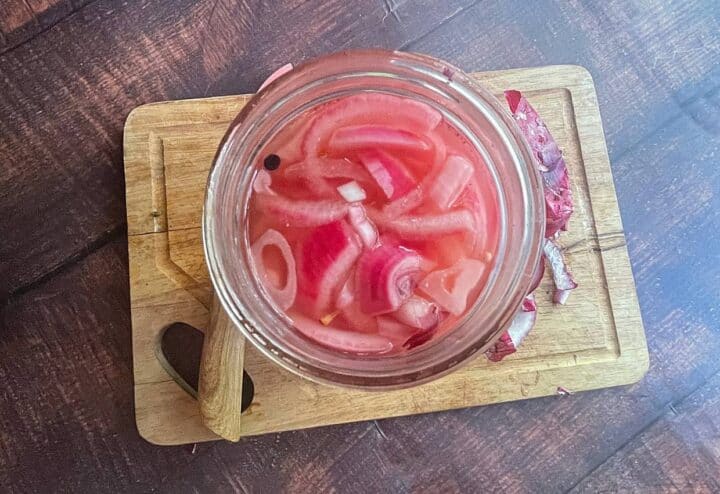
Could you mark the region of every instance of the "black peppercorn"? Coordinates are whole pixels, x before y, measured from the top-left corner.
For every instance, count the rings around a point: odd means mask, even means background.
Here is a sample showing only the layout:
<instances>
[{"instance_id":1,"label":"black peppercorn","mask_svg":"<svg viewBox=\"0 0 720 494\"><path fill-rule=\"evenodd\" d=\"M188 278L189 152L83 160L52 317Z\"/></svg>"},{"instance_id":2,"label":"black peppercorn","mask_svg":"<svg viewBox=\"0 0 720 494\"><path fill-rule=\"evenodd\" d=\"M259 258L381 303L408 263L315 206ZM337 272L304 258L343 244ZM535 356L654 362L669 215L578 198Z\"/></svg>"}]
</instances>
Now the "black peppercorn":
<instances>
[{"instance_id":1,"label":"black peppercorn","mask_svg":"<svg viewBox=\"0 0 720 494\"><path fill-rule=\"evenodd\" d=\"M272 171L278 169L280 165L281 161L280 157L275 154L269 154L264 160L264 167L268 170Z\"/></svg>"}]
</instances>

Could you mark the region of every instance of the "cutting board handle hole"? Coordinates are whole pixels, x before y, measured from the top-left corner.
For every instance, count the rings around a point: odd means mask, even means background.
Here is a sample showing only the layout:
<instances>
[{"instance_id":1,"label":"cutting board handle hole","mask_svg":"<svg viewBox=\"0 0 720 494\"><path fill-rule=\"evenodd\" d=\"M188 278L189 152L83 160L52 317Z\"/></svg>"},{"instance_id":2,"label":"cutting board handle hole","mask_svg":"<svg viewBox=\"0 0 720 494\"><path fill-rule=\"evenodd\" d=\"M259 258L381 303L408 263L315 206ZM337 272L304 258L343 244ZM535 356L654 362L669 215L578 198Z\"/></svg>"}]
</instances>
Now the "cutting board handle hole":
<instances>
[{"instance_id":1,"label":"cutting board handle hole","mask_svg":"<svg viewBox=\"0 0 720 494\"><path fill-rule=\"evenodd\" d=\"M163 368L179 386L192 396L197 399L200 363L204 338L204 334L196 328L183 322L170 323L161 333L159 341L155 348L155 355ZM241 408L243 412L250 407L254 398L255 388L254 383L250 375L244 369L241 403Z\"/></svg>"}]
</instances>

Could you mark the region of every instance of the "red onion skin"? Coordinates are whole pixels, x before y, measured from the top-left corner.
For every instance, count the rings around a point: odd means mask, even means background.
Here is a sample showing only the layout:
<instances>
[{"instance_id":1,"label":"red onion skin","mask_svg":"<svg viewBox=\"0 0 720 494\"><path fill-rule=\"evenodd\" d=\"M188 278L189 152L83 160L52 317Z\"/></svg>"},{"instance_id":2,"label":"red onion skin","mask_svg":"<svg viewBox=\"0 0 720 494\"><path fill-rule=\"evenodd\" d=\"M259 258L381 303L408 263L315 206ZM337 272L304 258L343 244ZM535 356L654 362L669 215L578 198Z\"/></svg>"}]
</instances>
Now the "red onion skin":
<instances>
[{"instance_id":1,"label":"red onion skin","mask_svg":"<svg viewBox=\"0 0 720 494\"><path fill-rule=\"evenodd\" d=\"M555 291L553 297L553 301L557 304L563 304L566 302L570 292L578 286L569 270L566 260L563 254L562 247L555 241L550 239L546 239L543 246L544 256L550 267L555 287Z\"/></svg>"},{"instance_id":2,"label":"red onion skin","mask_svg":"<svg viewBox=\"0 0 720 494\"><path fill-rule=\"evenodd\" d=\"M543 178L546 208L546 238L553 238L558 232L567 230L567 224L573 211L573 200L570 188L568 171L560 150L545 124L536 111L519 91L511 90L505 92L506 100L514 117L532 150L536 160L536 164Z\"/></svg>"},{"instance_id":3,"label":"red onion skin","mask_svg":"<svg viewBox=\"0 0 720 494\"><path fill-rule=\"evenodd\" d=\"M486 356L490 361L497 362L501 361L506 356L516 352L521 343L534 326L537 316L534 294L530 294L524 300L520 311L517 313L510 326L500 337L493 347L486 351Z\"/></svg>"}]
</instances>

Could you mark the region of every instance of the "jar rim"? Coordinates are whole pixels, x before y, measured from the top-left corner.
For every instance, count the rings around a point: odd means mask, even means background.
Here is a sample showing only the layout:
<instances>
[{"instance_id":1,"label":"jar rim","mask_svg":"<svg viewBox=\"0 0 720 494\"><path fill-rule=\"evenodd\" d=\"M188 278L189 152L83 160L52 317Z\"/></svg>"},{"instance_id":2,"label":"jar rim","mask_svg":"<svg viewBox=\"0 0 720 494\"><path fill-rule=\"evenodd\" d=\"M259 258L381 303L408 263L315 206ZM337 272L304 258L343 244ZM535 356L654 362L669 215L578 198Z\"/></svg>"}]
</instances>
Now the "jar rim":
<instances>
[{"instance_id":1,"label":"jar rim","mask_svg":"<svg viewBox=\"0 0 720 494\"><path fill-rule=\"evenodd\" d=\"M202 234L206 260L212 284L223 307L240 331L266 357L297 375L321 383L368 389L391 389L413 386L445 375L487 349L508 326L527 292L540 257L545 221L540 179L527 144L510 114L493 95L461 70L443 61L426 55L380 50L354 50L327 55L307 62L272 83L252 98L230 125L220 144L209 175L202 221ZM268 330L267 317L254 304L268 303L262 295L263 289L252 276L239 280L230 280L228 248L247 247L247 238L239 238L222 213L222 201L227 199L230 180L235 187L241 182L247 190L254 161L249 149L254 141L255 152L262 147L257 141L272 128L274 114L286 112L290 101L297 105L302 97L330 84L350 83L349 88L356 91L361 87L352 85L353 77L365 77L368 72L380 77L410 78L430 94L450 93L466 107L473 109L490 121L500 136L504 151L511 159L523 200L523 219L517 213L513 219L521 222L522 235L513 237L513 248L520 250L519 261L513 266L496 265L496 271L513 268L513 274L506 273L506 297L493 312L492 331L481 332L483 338L468 339L440 361L427 363L417 361L404 372L400 366L392 371L374 372L366 363L379 360L368 356L340 355L336 351L324 349L335 357L333 365L325 365L322 359L308 357ZM417 354L439 345L443 338L457 330L453 328L436 343L423 345ZM231 168L237 156L244 156L247 164L237 169ZM483 302L479 296L471 309L476 312ZM246 189L244 203L239 209L246 208L249 195ZM385 366L394 355L381 357ZM301 105L295 108L296 114L304 111ZM346 367L348 362L360 367ZM246 258L242 269L248 269ZM240 294L239 286L247 293ZM506 230L517 225L507 225Z\"/></svg>"}]
</instances>

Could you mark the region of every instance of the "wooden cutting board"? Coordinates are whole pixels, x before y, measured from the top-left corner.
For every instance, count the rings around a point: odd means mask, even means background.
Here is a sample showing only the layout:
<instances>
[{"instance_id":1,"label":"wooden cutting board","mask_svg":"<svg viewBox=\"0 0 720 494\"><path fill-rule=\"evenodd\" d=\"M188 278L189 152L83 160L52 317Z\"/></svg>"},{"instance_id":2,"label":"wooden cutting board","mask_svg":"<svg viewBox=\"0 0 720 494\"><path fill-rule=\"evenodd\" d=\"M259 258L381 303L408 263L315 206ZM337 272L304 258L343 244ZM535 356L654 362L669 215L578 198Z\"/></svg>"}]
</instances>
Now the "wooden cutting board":
<instances>
[{"instance_id":1,"label":"wooden cutting board","mask_svg":"<svg viewBox=\"0 0 720 494\"><path fill-rule=\"evenodd\" d=\"M613 183L594 84L585 68L574 66L554 66L474 74L478 80L499 96L508 88L522 90L543 117L565 154L570 173L576 209L567 232L560 238L579 286L564 307L556 307L551 303L552 281L546 276L538 291L538 323L518 352L499 363L491 363L481 356L463 368L439 380L411 389L388 392L364 392L312 384L277 367L247 345L244 367L254 383L255 393L251 406L243 413L243 436L480 405L557 394L559 385L574 392L637 382L648 368L648 353ZM136 416L139 433L151 443L172 445L218 439L201 425L197 401L175 382L163 365L159 341L163 328L180 321L202 330L208 323L211 288L203 257L200 234L201 212L207 175L218 144L231 120L248 100L248 95L156 103L138 107L127 117L124 138Z\"/></svg>"}]
</instances>

